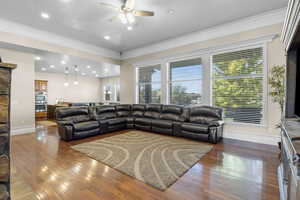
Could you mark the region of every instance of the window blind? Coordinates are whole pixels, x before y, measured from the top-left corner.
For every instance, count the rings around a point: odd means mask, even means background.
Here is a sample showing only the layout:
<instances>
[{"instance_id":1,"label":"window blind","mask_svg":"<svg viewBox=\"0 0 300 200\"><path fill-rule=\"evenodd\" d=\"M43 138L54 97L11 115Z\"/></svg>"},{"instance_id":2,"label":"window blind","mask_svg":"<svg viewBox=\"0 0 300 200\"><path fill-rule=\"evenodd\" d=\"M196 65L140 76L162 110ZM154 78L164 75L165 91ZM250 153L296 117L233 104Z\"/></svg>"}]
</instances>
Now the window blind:
<instances>
[{"instance_id":1,"label":"window blind","mask_svg":"<svg viewBox=\"0 0 300 200\"><path fill-rule=\"evenodd\" d=\"M238 122L256 124L261 124L263 117L263 68L264 64L263 55L263 48L254 48L250 49L214 55L212 59L213 61L213 70L212 74L213 82L212 90L213 101L213 105L225 108L224 109L224 116L226 121Z\"/></svg>"},{"instance_id":2,"label":"window blind","mask_svg":"<svg viewBox=\"0 0 300 200\"><path fill-rule=\"evenodd\" d=\"M198 59L193 59L175 62L170 62L169 79L169 102L172 104L185 105L196 104L200 104L202 101L202 71L201 58L196 58Z\"/></svg>"},{"instance_id":3,"label":"window blind","mask_svg":"<svg viewBox=\"0 0 300 200\"><path fill-rule=\"evenodd\" d=\"M159 65L154 65L156 66L143 67L138 69L138 89L139 95L138 99L139 103L147 103L145 104L152 103L160 103L161 101L161 66Z\"/></svg>"}]
</instances>

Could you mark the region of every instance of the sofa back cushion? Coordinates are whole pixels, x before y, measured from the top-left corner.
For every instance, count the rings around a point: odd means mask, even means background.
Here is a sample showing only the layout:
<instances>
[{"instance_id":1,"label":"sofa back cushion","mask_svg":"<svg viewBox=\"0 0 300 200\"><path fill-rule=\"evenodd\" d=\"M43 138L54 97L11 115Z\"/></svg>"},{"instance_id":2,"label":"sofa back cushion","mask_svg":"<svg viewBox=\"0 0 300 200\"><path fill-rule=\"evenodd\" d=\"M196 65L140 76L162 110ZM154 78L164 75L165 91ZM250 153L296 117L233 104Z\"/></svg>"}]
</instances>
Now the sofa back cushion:
<instances>
[{"instance_id":1,"label":"sofa back cushion","mask_svg":"<svg viewBox=\"0 0 300 200\"><path fill-rule=\"evenodd\" d=\"M133 104L132 107L132 116L137 117L142 117L144 116L145 108L146 106L143 104Z\"/></svg>"},{"instance_id":2,"label":"sofa back cushion","mask_svg":"<svg viewBox=\"0 0 300 200\"><path fill-rule=\"evenodd\" d=\"M196 123L207 124L212 121L221 120L222 120L222 109L216 107L206 106L200 106L198 107L192 107L190 108L189 121L193 123Z\"/></svg>"},{"instance_id":3,"label":"sofa back cushion","mask_svg":"<svg viewBox=\"0 0 300 200\"><path fill-rule=\"evenodd\" d=\"M159 119L160 117L162 106L161 104L148 104L146 107L146 112L144 113L144 117L156 119Z\"/></svg>"},{"instance_id":4,"label":"sofa back cushion","mask_svg":"<svg viewBox=\"0 0 300 200\"><path fill-rule=\"evenodd\" d=\"M89 109L86 107L68 107L66 108L60 108L56 109L56 120L60 121L64 120L65 121L70 121L74 123L76 123L88 121L90 120L90 116Z\"/></svg>"},{"instance_id":5,"label":"sofa back cushion","mask_svg":"<svg viewBox=\"0 0 300 200\"><path fill-rule=\"evenodd\" d=\"M166 120L178 121L182 121L182 114L183 108L182 106L172 105L163 105L162 108L161 115L160 113L160 118Z\"/></svg>"},{"instance_id":6,"label":"sofa back cushion","mask_svg":"<svg viewBox=\"0 0 300 200\"><path fill-rule=\"evenodd\" d=\"M118 117L126 117L131 116L131 105L127 104L122 104L124 105L117 105L116 108L116 112Z\"/></svg>"},{"instance_id":7,"label":"sofa back cushion","mask_svg":"<svg viewBox=\"0 0 300 200\"><path fill-rule=\"evenodd\" d=\"M109 106L100 106L95 108L95 119L98 120L102 120L115 118L117 117L116 110L115 106L111 106L107 105Z\"/></svg>"}]
</instances>

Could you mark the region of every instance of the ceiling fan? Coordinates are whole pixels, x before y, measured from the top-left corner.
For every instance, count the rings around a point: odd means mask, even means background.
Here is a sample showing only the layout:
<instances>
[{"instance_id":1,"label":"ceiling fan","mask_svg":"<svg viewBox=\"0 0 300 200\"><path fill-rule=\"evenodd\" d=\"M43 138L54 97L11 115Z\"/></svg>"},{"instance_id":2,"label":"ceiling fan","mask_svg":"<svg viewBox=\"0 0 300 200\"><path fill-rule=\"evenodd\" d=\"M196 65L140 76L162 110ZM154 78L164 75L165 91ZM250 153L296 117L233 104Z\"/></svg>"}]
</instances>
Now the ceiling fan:
<instances>
[{"instance_id":1,"label":"ceiling fan","mask_svg":"<svg viewBox=\"0 0 300 200\"><path fill-rule=\"evenodd\" d=\"M102 2L99 3L99 5L111 8L116 10L120 13L119 14L116 18L119 18L123 24L134 24L135 22L135 17L146 16L154 16L154 12L150 11L138 10L134 9L135 7L135 0L123 0L124 3L122 5L118 6L115 5Z\"/></svg>"}]
</instances>

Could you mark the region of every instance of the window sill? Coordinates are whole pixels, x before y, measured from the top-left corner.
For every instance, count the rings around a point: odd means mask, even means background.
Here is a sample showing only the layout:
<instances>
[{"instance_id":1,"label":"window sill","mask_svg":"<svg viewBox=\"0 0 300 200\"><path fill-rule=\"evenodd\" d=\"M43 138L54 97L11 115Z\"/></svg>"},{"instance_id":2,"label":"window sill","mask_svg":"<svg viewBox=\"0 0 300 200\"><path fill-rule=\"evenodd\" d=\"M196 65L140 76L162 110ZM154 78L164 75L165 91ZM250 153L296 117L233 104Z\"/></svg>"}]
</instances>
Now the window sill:
<instances>
[{"instance_id":1,"label":"window sill","mask_svg":"<svg viewBox=\"0 0 300 200\"><path fill-rule=\"evenodd\" d=\"M224 125L228 125L239 126L246 126L262 128L267 128L269 127L265 124L253 124L249 123L235 122L228 122L224 121Z\"/></svg>"}]
</instances>

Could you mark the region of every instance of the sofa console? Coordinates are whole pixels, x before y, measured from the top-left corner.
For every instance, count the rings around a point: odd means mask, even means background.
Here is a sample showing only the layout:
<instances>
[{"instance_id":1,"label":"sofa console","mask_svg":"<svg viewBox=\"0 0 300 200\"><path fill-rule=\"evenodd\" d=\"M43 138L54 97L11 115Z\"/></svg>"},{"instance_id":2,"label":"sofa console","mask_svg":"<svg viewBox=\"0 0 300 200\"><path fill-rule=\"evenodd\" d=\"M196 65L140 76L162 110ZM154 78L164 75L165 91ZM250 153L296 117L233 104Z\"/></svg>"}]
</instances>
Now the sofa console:
<instances>
[{"instance_id":1,"label":"sofa console","mask_svg":"<svg viewBox=\"0 0 300 200\"><path fill-rule=\"evenodd\" d=\"M169 135L189 138L206 140L212 143L216 143L222 139L223 135L223 110L220 108L208 106L185 107L176 105L146 104L135 104L131 105L127 104L122 104L118 105L109 105L94 107L77 107L59 108L56 112L56 117L58 125L58 129L61 139L67 141L110 132L129 129L134 129Z\"/></svg>"}]
</instances>

